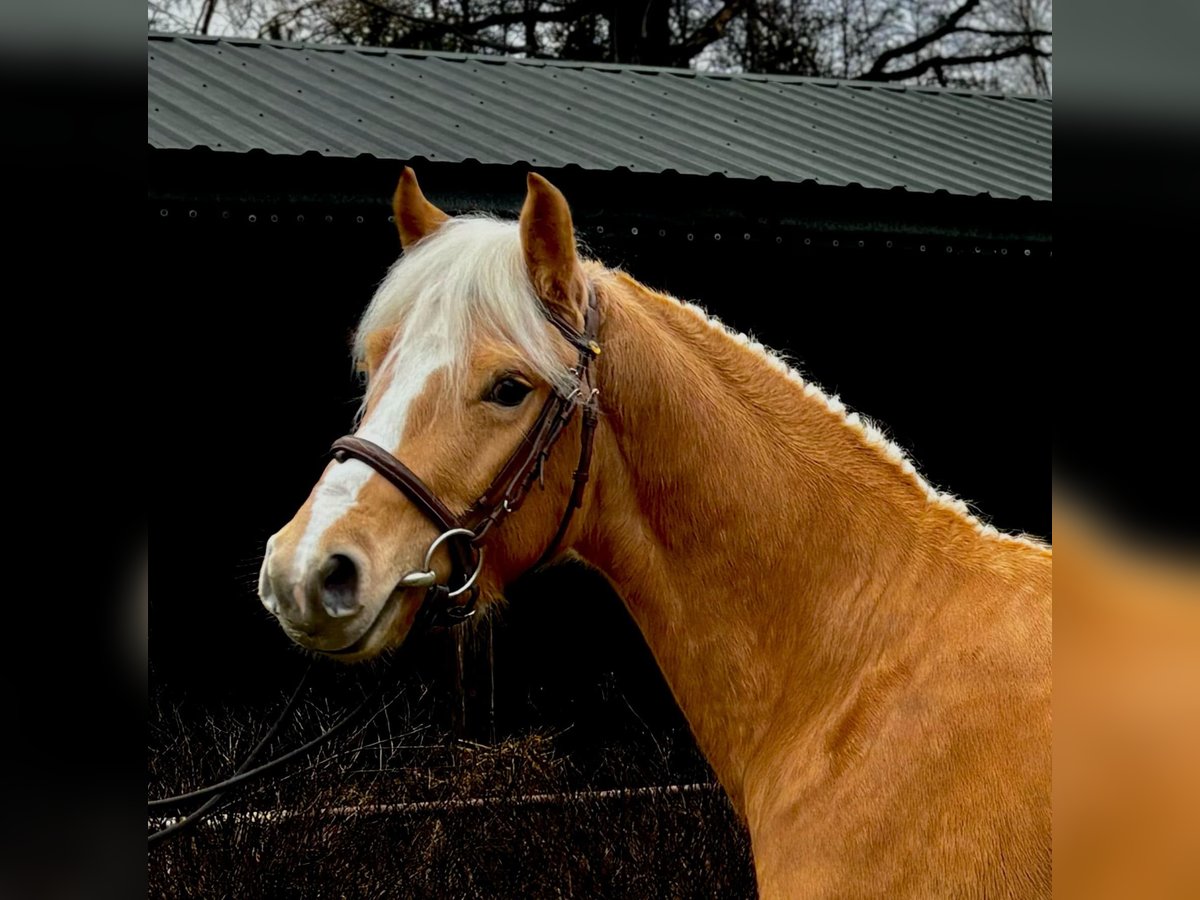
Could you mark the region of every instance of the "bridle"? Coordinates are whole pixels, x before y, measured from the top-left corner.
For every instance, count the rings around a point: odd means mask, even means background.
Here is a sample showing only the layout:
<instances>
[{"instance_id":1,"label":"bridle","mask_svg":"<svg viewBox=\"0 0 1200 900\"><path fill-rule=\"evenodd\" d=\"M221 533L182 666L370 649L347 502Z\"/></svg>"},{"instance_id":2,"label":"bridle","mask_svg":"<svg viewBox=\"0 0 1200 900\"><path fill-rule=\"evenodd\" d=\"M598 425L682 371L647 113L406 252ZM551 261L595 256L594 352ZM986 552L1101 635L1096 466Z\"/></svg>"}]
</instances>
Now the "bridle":
<instances>
[{"instance_id":1,"label":"bridle","mask_svg":"<svg viewBox=\"0 0 1200 900\"><path fill-rule=\"evenodd\" d=\"M453 626L473 616L478 595L477 579L482 568L484 556L483 539L518 509L536 481L542 482L544 464L552 448L578 408L582 406L581 450L570 497L554 536L533 568L539 567L552 557L565 535L575 510L580 506L589 474L593 439L598 417L597 391L592 382L592 363L601 351L596 340L599 316L594 285L589 284L583 331L579 331L543 304L542 310L550 322L578 351L578 363L571 371L574 383L569 391L552 390L532 427L487 489L464 514L456 515L421 478L385 448L352 434L340 438L330 448L338 463L354 458L370 466L406 496L441 531L427 549L421 569L406 574L399 583L405 587L427 587L414 627L436 625ZM435 552L445 542L452 562L448 581L440 584L431 565Z\"/></svg>"},{"instance_id":2,"label":"bridle","mask_svg":"<svg viewBox=\"0 0 1200 900\"><path fill-rule=\"evenodd\" d=\"M519 508L535 482L540 482L548 454L578 409L582 407L581 449L569 499L556 532L533 569L551 559L566 534L575 510L580 506L589 475L593 440L598 418L598 389L594 388L591 365L601 350L596 341L599 317L594 286L589 284L583 331L579 331L543 304L543 313L579 352L577 365L571 370L574 384L568 391L552 390L534 424L482 496L463 515L456 515L415 473L383 447L353 435L341 437L332 446L333 457L340 463L352 458L366 463L404 494L441 530L427 549L421 569L405 575L400 581L403 586L428 588L411 630L458 624L473 616L478 595L477 579L482 568L485 536ZM356 708L312 740L252 769L251 765L291 713L307 677L307 671L274 724L230 778L190 792L149 801L149 809L176 807L194 800L206 800L196 811L148 835L150 846L203 820L230 789L260 778L322 745L353 721L378 697L384 682ZM431 565L435 552L445 542L453 565L447 582L439 583Z\"/></svg>"}]
</instances>

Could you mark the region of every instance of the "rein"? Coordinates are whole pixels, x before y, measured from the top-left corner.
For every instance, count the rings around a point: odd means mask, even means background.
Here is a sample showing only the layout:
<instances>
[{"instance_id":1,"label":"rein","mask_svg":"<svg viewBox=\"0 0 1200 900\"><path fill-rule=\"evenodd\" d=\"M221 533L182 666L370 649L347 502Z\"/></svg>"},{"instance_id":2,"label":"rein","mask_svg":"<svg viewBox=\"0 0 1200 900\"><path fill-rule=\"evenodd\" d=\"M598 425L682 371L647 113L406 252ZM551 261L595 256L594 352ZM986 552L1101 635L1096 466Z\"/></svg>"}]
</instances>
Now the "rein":
<instances>
[{"instance_id":1,"label":"rein","mask_svg":"<svg viewBox=\"0 0 1200 900\"><path fill-rule=\"evenodd\" d=\"M335 441L330 450L338 463L355 458L371 467L408 498L441 531L428 548L421 568L402 576L401 586L428 588L414 624L453 626L473 616L479 591L475 583L483 566L485 536L519 508L535 482L543 483L543 468L549 453L578 408L582 407L581 450L570 497L554 536L533 568L541 566L553 556L567 531L575 510L580 506L589 475L594 434L598 420L597 389L593 386L591 364L601 351L596 339L599 316L594 285L589 285L582 332L548 309L542 308L549 321L579 351L577 366L571 370L575 384L567 394L553 389L529 432L479 499L463 515L456 515L421 478L384 447L350 434ZM448 582L440 583L431 565L435 551L446 542L452 564ZM454 602L465 594L464 602Z\"/></svg>"},{"instance_id":2,"label":"rein","mask_svg":"<svg viewBox=\"0 0 1200 900\"><path fill-rule=\"evenodd\" d=\"M229 778L189 792L148 801L148 809L175 808L190 801L204 799L204 803L192 812L148 835L148 846L152 847L165 838L197 825L214 810L230 790L259 779L290 762L302 757L323 744L354 721L381 695L385 683L381 680L374 690L354 709L313 739L254 768L249 768L261 752L278 732L293 710L312 669L311 663L301 677L286 704L267 732Z\"/></svg>"}]
</instances>

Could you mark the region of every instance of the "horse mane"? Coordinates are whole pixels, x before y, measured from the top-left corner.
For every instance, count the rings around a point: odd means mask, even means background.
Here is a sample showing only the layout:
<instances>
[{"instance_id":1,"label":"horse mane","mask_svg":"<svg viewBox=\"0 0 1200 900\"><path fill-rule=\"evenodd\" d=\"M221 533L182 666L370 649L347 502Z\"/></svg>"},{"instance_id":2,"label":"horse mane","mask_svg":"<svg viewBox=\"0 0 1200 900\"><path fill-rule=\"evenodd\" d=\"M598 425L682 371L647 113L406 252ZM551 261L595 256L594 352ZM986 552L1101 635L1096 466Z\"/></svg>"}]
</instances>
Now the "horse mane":
<instances>
[{"instance_id":1,"label":"horse mane","mask_svg":"<svg viewBox=\"0 0 1200 900\"><path fill-rule=\"evenodd\" d=\"M781 354L765 346L753 337L736 331L698 305L681 300L669 294L648 289L627 273L619 272L620 276L641 290L646 290L688 311L711 329L744 348L788 380L808 398L820 403L844 426L856 434L868 446L873 448L915 484L930 504L947 510L959 516L984 537L1026 545L1050 553L1049 544L1038 537L1024 533L1013 534L1001 531L986 521L981 513L971 508L965 500L936 487L919 472L905 450L889 438L882 427L860 413L849 410L839 396L826 393L818 384L807 378Z\"/></svg>"},{"instance_id":2,"label":"horse mane","mask_svg":"<svg viewBox=\"0 0 1200 900\"><path fill-rule=\"evenodd\" d=\"M354 355L357 362L364 358L368 334L402 324L405 332L388 355L398 354L423 336L435 336L454 361L465 364L471 342L484 333L512 343L540 377L559 389L570 390L571 380L528 274L517 223L482 215L456 216L402 255L382 281L362 317L355 336ZM1047 544L1034 536L1006 534L987 523L961 499L932 485L918 470L905 451L889 439L882 428L858 412L850 411L837 395L829 395L778 354L751 337L735 331L697 305L648 288L626 273L589 261L584 266L595 275L617 276L689 311L709 327L745 348L826 409L915 483L929 503L952 511L988 537L1025 543L1047 551Z\"/></svg>"},{"instance_id":3,"label":"horse mane","mask_svg":"<svg viewBox=\"0 0 1200 900\"><path fill-rule=\"evenodd\" d=\"M369 334L403 324L403 333L388 355L401 353L415 342L434 336L448 351L451 359L465 366L471 344L482 335L503 339L516 347L540 377L559 389L570 390L571 377L529 277L517 223L480 215L453 217L432 234L404 253L384 277L361 319L355 335L354 356L357 364L364 359Z\"/></svg>"}]
</instances>

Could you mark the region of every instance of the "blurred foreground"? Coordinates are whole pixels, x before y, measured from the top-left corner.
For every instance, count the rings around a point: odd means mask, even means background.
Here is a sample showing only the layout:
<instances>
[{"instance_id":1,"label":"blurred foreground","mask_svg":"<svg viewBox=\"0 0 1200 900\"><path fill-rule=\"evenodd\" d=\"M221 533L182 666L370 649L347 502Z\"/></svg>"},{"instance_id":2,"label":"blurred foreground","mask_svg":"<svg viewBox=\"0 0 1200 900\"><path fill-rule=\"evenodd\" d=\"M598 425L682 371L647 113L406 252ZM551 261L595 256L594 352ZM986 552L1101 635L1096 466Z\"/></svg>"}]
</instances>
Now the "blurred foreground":
<instances>
[{"instance_id":1,"label":"blurred foreground","mask_svg":"<svg viewBox=\"0 0 1200 900\"><path fill-rule=\"evenodd\" d=\"M1054 510L1055 560L1055 768L1054 773L1055 895L1062 898L1192 898L1200 896L1200 569L1197 558L1104 519L1075 497L1057 497Z\"/></svg>"}]
</instances>

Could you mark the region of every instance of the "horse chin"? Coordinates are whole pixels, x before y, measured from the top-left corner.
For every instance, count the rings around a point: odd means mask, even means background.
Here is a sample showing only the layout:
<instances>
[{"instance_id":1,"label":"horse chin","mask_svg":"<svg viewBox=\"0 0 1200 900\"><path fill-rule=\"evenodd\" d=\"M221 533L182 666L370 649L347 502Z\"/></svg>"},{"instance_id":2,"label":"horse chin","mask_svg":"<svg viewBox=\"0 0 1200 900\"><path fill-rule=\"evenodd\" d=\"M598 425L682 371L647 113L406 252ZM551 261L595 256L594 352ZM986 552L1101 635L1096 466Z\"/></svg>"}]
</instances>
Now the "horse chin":
<instances>
[{"instance_id":1,"label":"horse chin","mask_svg":"<svg viewBox=\"0 0 1200 900\"><path fill-rule=\"evenodd\" d=\"M334 650L310 648L324 656L346 663L362 662L374 658L390 648L402 644L410 629L420 604L420 592L398 586L389 596L371 624L359 637L346 647Z\"/></svg>"}]
</instances>

